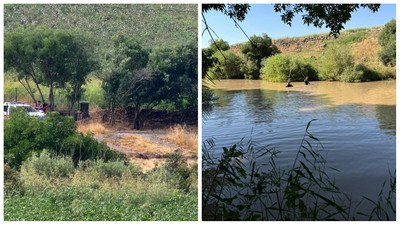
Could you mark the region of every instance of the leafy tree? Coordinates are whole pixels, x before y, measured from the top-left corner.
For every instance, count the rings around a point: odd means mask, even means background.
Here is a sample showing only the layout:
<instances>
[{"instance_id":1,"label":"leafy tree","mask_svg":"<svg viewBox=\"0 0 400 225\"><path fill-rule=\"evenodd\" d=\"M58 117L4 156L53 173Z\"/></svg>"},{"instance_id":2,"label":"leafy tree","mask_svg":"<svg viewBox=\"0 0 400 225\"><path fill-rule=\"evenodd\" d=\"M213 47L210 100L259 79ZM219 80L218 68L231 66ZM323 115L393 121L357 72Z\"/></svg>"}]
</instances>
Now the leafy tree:
<instances>
[{"instance_id":1,"label":"leafy tree","mask_svg":"<svg viewBox=\"0 0 400 225\"><path fill-rule=\"evenodd\" d=\"M351 14L356 11L360 8L367 8L374 12L378 10L380 6L379 4L275 4L274 7L275 12L281 13L281 17L283 22L291 26L291 24L295 14L301 13L305 12L302 16L303 22L308 25L312 24L314 26L320 28L325 24L326 27L330 29L330 34L335 35L339 34L342 29L344 28L344 24L351 19Z\"/></svg>"},{"instance_id":2,"label":"leafy tree","mask_svg":"<svg viewBox=\"0 0 400 225\"><path fill-rule=\"evenodd\" d=\"M254 65L247 73L247 77L251 79L258 79L260 75L261 63L262 59L266 58L278 52L277 48L276 46L272 44L272 42L271 38L269 38L267 34L263 34L262 36L257 36L255 35L250 37L250 40L246 44L241 47L241 50L247 60L252 62Z\"/></svg>"},{"instance_id":3,"label":"leafy tree","mask_svg":"<svg viewBox=\"0 0 400 225\"><path fill-rule=\"evenodd\" d=\"M40 93L42 101L46 102L39 86L39 83L50 87L49 93L50 109L54 111L54 88L64 88L69 84L72 88L71 93L75 93L71 99L71 103L72 107L78 99L77 93L79 93L81 87L84 83L87 76L94 68L95 63L92 59L90 53L92 48L88 47L89 38L84 38L79 32L48 28L44 26L38 27L31 27L25 30L19 29L7 36L5 43L5 60L6 69L15 69L19 74L18 79L32 97L33 101L36 101L33 90L29 85L29 79L32 79ZM22 81L25 81L25 86Z\"/></svg>"},{"instance_id":4,"label":"leafy tree","mask_svg":"<svg viewBox=\"0 0 400 225\"><path fill-rule=\"evenodd\" d=\"M163 75L165 83L166 96L164 96L164 100L174 103L177 108L197 108L197 89L198 59L197 44L192 43L187 45L179 46L171 48L160 48L153 51L150 56L148 67L152 70ZM187 107L183 106L186 101Z\"/></svg>"},{"instance_id":5,"label":"leafy tree","mask_svg":"<svg viewBox=\"0 0 400 225\"><path fill-rule=\"evenodd\" d=\"M41 90L39 85L42 81L39 68L37 68L38 53L38 49L43 45L37 37L39 35L43 35L46 27L39 27L35 29L32 27L27 28L29 29L18 28L11 32L5 34L4 49L4 63L5 71L14 70L18 73L18 80L21 84L26 90L29 94L34 102L38 102L37 101L34 95L34 91L30 85L28 80L32 80L35 83L36 87L40 94L41 100L44 103L44 98Z\"/></svg>"},{"instance_id":6,"label":"leafy tree","mask_svg":"<svg viewBox=\"0 0 400 225\"><path fill-rule=\"evenodd\" d=\"M276 82L287 82L288 80L293 81L302 81L308 76L310 80L316 80L318 79L316 70L309 64L305 62L302 58L285 54L277 54L275 55L264 59L261 64L262 64L261 74L260 77L264 80Z\"/></svg>"},{"instance_id":7,"label":"leafy tree","mask_svg":"<svg viewBox=\"0 0 400 225\"><path fill-rule=\"evenodd\" d=\"M70 110L73 110L75 108L75 104L80 100L84 91L82 87L86 83L88 75L95 70L99 68L98 59L96 60L94 51L96 42L92 40L91 36L85 34L75 33L75 42L78 47L78 49L74 57L69 81L66 86L67 97L70 102Z\"/></svg>"},{"instance_id":8,"label":"leafy tree","mask_svg":"<svg viewBox=\"0 0 400 225\"><path fill-rule=\"evenodd\" d=\"M395 66L396 64L396 20L393 19L384 26L384 28L378 37L379 44L382 46L382 50L378 53L378 56L381 62L385 65Z\"/></svg>"},{"instance_id":9,"label":"leafy tree","mask_svg":"<svg viewBox=\"0 0 400 225\"><path fill-rule=\"evenodd\" d=\"M135 108L133 117L134 129L142 129L149 109L152 109L159 104L165 97L165 83L162 74L154 72L148 69L145 68L133 71L130 71L122 78L120 86L118 90L118 95L124 105L133 105ZM141 111L144 107L147 111L145 112Z\"/></svg>"},{"instance_id":10,"label":"leafy tree","mask_svg":"<svg viewBox=\"0 0 400 225\"><path fill-rule=\"evenodd\" d=\"M141 41L134 37L128 38L122 34L116 34L112 39L113 43L111 53L108 57L109 63L103 67L103 80L102 87L105 92L105 98L108 103L109 110L111 113L111 117L110 119L112 124L115 124L115 108L123 104L123 102L119 95L119 92L122 81L127 74L131 74L135 71L143 68L147 65L149 54L149 50L142 48Z\"/></svg>"},{"instance_id":11,"label":"leafy tree","mask_svg":"<svg viewBox=\"0 0 400 225\"><path fill-rule=\"evenodd\" d=\"M209 48L213 51L211 52L216 53L218 51L225 51L229 50L230 47L228 42L227 42L222 39L217 39L217 41L216 39L214 43L211 39L210 42L210 46Z\"/></svg>"},{"instance_id":12,"label":"leafy tree","mask_svg":"<svg viewBox=\"0 0 400 225\"><path fill-rule=\"evenodd\" d=\"M213 50L209 48L204 48L206 49L202 49L202 78L211 78L208 74L209 70L216 65L217 62L218 64L218 60L213 54Z\"/></svg>"},{"instance_id":13,"label":"leafy tree","mask_svg":"<svg viewBox=\"0 0 400 225\"><path fill-rule=\"evenodd\" d=\"M283 22L291 26L291 24L295 14L304 13L302 16L303 22L308 25L312 24L314 27L321 27L324 25L331 30L329 34L336 35L345 27L342 25L351 19L351 14L361 8L367 8L374 12L378 10L381 4L274 4L274 8L275 12L280 13ZM203 4L202 9L203 19L205 18L204 13L213 10L220 11L234 20L243 21L250 10L251 6L248 4Z\"/></svg>"},{"instance_id":14,"label":"leafy tree","mask_svg":"<svg viewBox=\"0 0 400 225\"><path fill-rule=\"evenodd\" d=\"M242 79L244 78L244 74L243 70L242 70L245 65L242 58L238 56L232 52L228 51L224 51L221 53L222 52L217 52L213 55L218 59L218 63L217 63L209 70L208 75L210 77L214 79Z\"/></svg>"}]
</instances>

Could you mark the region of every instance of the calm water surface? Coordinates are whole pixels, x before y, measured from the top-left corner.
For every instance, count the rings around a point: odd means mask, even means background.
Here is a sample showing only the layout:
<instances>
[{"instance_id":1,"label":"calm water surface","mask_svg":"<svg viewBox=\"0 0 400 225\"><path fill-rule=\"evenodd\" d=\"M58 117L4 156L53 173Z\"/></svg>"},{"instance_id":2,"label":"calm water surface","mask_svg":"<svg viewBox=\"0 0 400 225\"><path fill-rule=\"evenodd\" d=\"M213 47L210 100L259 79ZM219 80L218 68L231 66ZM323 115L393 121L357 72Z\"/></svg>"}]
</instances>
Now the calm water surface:
<instances>
[{"instance_id":1,"label":"calm water surface","mask_svg":"<svg viewBox=\"0 0 400 225\"><path fill-rule=\"evenodd\" d=\"M377 196L384 180L388 178L388 170L395 172L396 144L396 92L395 81L387 81L360 83L324 82L312 82L312 85L306 86L302 83L293 83L294 87L287 89L283 83L271 83L263 81L235 80L216 81L214 88L214 94L219 98L212 108L202 108L207 113L207 117L203 124L203 141L209 138L214 138L216 146L215 154L219 154L222 146L228 147L236 143L243 137L250 138L259 145L270 145L280 151L279 158L279 165L284 168L292 165L296 153L303 137L307 123L313 119L318 119L311 124L309 131L320 140L328 153L327 157L328 165L342 171L333 173L336 178L336 182L346 193L353 193L354 200L360 200L362 195L371 196ZM360 209L369 208L361 204Z\"/></svg>"}]
</instances>

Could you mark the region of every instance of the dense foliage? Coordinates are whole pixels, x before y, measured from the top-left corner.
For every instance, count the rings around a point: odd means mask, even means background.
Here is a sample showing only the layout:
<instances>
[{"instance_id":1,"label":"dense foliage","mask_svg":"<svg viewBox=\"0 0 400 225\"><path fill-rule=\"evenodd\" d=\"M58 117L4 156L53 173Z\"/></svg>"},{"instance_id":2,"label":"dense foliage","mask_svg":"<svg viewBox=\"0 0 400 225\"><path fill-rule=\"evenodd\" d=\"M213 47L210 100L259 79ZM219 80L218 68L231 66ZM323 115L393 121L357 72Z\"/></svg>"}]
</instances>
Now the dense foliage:
<instances>
[{"instance_id":1,"label":"dense foliage","mask_svg":"<svg viewBox=\"0 0 400 225\"><path fill-rule=\"evenodd\" d=\"M346 49L339 46L331 45L333 46L328 47L324 53L321 59L321 65L319 69L319 77L323 80L330 80L334 81L336 80L340 80L340 77L346 69L346 68L354 66L354 60L350 52Z\"/></svg>"},{"instance_id":2,"label":"dense foliage","mask_svg":"<svg viewBox=\"0 0 400 225\"><path fill-rule=\"evenodd\" d=\"M218 51L225 51L229 50L230 46L228 42L227 42L222 39L219 39L215 40L215 42L211 41L210 42L210 46L209 48L213 51L211 52L216 53Z\"/></svg>"},{"instance_id":3,"label":"dense foliage","mask_svg":"<svg viewBox=\"0 0 400 225\"><path fill-rule=\"evenodd\" d=\"M18 80L25 88L31 96L33 101L36 102L33 91L29 85L29 80L33 81L40 92L42 102L46 102L40 89L39 84L49 87L49 95L48 97L51 110L54 110L54 88L65 88L68 90L72 109L78 100L81 94L81 87L86 81L86 77L96 68L96 64L93 54L93 42L90 42L90 37L80 32L70 30L52 29L44 26L34 27L32 26L27 29L18 28L11 32L6 34L5 39L5 66L6 70L15 70L18 74Z\"/></svg>"},{"instance_id":4,"label":"dense foliage","mask_svg":"<svg viewBox=\"0 0 400 225\"><path fill-rule=\"evenodd\" d=\"M141 129L147 116L141 109L152 109L163 102L168 102L174 104L176 108L180 109L185 108L193 108L197 107L197 48L193 42L192 44L169 48L159 48L152 51L141 47L141 41L134 37L129 38L121 34L113 37L114 47L109 57L110 61L109 66L104 68L103 75L103 82L102 86L105 92L111 114L111 122L113 122L114 109L119 106L126 106L131 105L135 107L135 111L133 117L134 129Z\"/></svg>"},{"instance_id":5,"label":"dense foliage","mask_svg":"<svg viewBox=\"0 0 400 225\"><path fill-rule=\"evenodd\" d=\"M84 135L77 131L72 117L63 117L57 112L49 112L42 122L37 118L29 116L25 109L15 110L4 123L4 162L15 168L19 168L24 161L31 156L41 152L46 148L52 155L66 155L71 156L76 165L80 160L93 159L102 159L106 161L125 158L125 156L112 150L104 143L100 143L91 135Z\"/></svg>"},{"instance_id":6,"label":"dense foliage","mask_svg":"<svg viewBox=\"0 0 400 225\"><path fill-rule=\"evenodd\" d=\"M243 62L242 58L229 51L225 51L221 52L218 51L212 56L218 59L217 63L215 63L213 67L210 68L207 75L212 78L215 79L243 79L244 77L243 67L245 66L244 62Z\"/></svg>"},{"instance_id":7,"label":"dense foliage","mask_svg":"<svg viewBox=\"0 0 400 225\"><path fill-rule=\"evenodd\" d=\"M384 28L378 37L379 43L382 47L382 49L379 53L379 58L384 65L396 66L396 20L393 19L384 26Z\"/></svg>"},{"instance_id":8,"label":"dense foliage","mask_svg":"<svg viewBox=\"0 0 400 225\"><path fill-rule=\"evenodd\" d=\"M336 81L353 82L373 81L382 79L380 74L375 71L369 68L362 64L355 65L353 57L348 50L337 45L331 45L325 52L321 59L321 64L319 68L319 74L318 72L319 79L324 80Z\"/></svg>"},{"instance_id":9,"label":"dense foliage","mask_svg":"<svg viewBox=\"0 0 400 225\"><path fill-rule=\"evenodd\" d=\"M241 47L241 51L247 60L252 63L252 66L249 66L246 72L246 77L250 79L259 79L261 66L261 62L263 59L271 56L279 52L275 45L272 44L272 40L268 36L267 34L263 34L262 36L258 36L254 35L250 37L249 42L245 42L247 43Z\"/></svg>"},{"instance_id":10,"label":"dense foliage","mask_svg":"<svg viewBox=\"0 0 400 225\"><path fill-rule=\"evenodd\" d=\"M303 81L307 76L311 80L318 80L317 71L309 64L305 62L305 60L299 57L283 54L277 54L265 59L261 63L262 67L260 71L260 78L264 80L275 82L300 81Z\"/></svg>"},{"instance_id":11,"label":"dense foliage","mask_svg":"<svg viewBox=\"0 0 400 225\"><path fill-rule=\"evenodd\" d=\"M148 5L143 4L119 5L67 5L24 5L10 4L5 6L5 31L6 68L11 74L13 69L17 71L18 81L24 88L21 94L28 93L35 103L38 99L38 93L42 102L49 102L53 110L56 101L61 102L55 99L55 88L62 99L60 106L65 106L64 101L69 100L69 109L74 109L77 101L82 100L88 101L91 95L85 92L84 86L88 80L94 76L112 85L104 86L105 90L104 97L108 103L100 102L96 105L103 107L107 104L111 109L118 105L114 98L122 75L126 75L127 70L131 71L147 67L148 57L151 51L158 48L167 48L172 50L181 49L175 54L182 54L188 57L186 63L191 68L190 77L197 75L197 65L196 71L192 73L194 60L197 64L197 57L185 55L185 45L192 51L197 41L197 5L164 5L160 4ZM169 103L163 102L167 105L178 109L197 106L193 90L197 90L196 82L189 84L193 79L183 79L189 75L180 74L180 79L187 82L182 84L187 93L189 88L192 93L183 95L178 98L173 94L178 102ZM174 63L174 60L163 62L159 59L159 63ZM42 92L43 86L50 87ZM182 72L180 67L175 72ZM48 99L43 93L48 92ZM88 77L89 72L96 71ZM168 66L175 68L176 64ZM128 41L127 36L133 37Z\"/></svg>"}]
</instances>

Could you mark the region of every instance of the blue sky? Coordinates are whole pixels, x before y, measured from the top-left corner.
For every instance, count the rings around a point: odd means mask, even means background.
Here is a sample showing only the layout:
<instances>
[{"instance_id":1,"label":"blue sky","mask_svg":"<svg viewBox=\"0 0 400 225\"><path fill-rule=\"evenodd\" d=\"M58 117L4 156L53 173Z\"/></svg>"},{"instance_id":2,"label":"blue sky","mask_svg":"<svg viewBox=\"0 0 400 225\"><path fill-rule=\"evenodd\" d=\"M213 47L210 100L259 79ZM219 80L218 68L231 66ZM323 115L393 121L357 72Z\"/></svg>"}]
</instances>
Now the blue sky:
<instances>
[{"instance_id":1,"label":"blue sky","mask_svg":"<svg viewBox=\"0 0 400 225\"><path fill-rule=\"evenodd\" d=\"M275 12L272 4L251 4L250 10L246 16L245 20L239 23L248 36L257 35L266 34L273 39L301 36L317 33L329 32L329 29L323 27L321 28L317 28L313 26L308 26L304 24L301 18L301 14L296 14L291 27L281 21L280 14ZM388 22L392 19L396 19L396 4L382 4L380 8L376 13L372 13L369 9L362 8L353 13L351 19L344 25L345 29L363 27L381 26ZM213 11L209 11L205 16L208 24L215 32L218 36L229 43L230 45L248 41L248 40L241 30L235 27L234 22L229 19L229 17L219 12ZM205 32L202 38L202 48L208 47L210 38L209 34ZM204 29L204 23L202 25Z\"/></svg>"}]
</instances>

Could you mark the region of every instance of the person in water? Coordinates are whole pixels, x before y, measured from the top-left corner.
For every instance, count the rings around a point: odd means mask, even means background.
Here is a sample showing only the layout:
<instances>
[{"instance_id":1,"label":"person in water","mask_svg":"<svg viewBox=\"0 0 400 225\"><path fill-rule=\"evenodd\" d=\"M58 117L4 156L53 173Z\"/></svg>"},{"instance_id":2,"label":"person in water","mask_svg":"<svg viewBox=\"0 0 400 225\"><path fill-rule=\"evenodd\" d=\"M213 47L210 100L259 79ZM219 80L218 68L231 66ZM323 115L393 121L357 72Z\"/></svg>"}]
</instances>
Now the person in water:
<instances>
[{"instance_id":1,"label":"person in water","mask_svg":"<svg viewBox=\"0 0 400 225\"><path fill-rule=\"evenodd\" d=\"M286 86L286 88L289 87L293 87L293 84L292 86L290 81L289 81Z\"/></svg>"},{"instance_id":2,"label":"person in water","mask_svg":"<svg viewBox=\"0 0 400 225\"><path fill-rule=\"evenodd\" d=\"M307 75L304 81L305 85L309 85L310 84L308 79L309 79Z\"/></svg>"}]
</instances>

